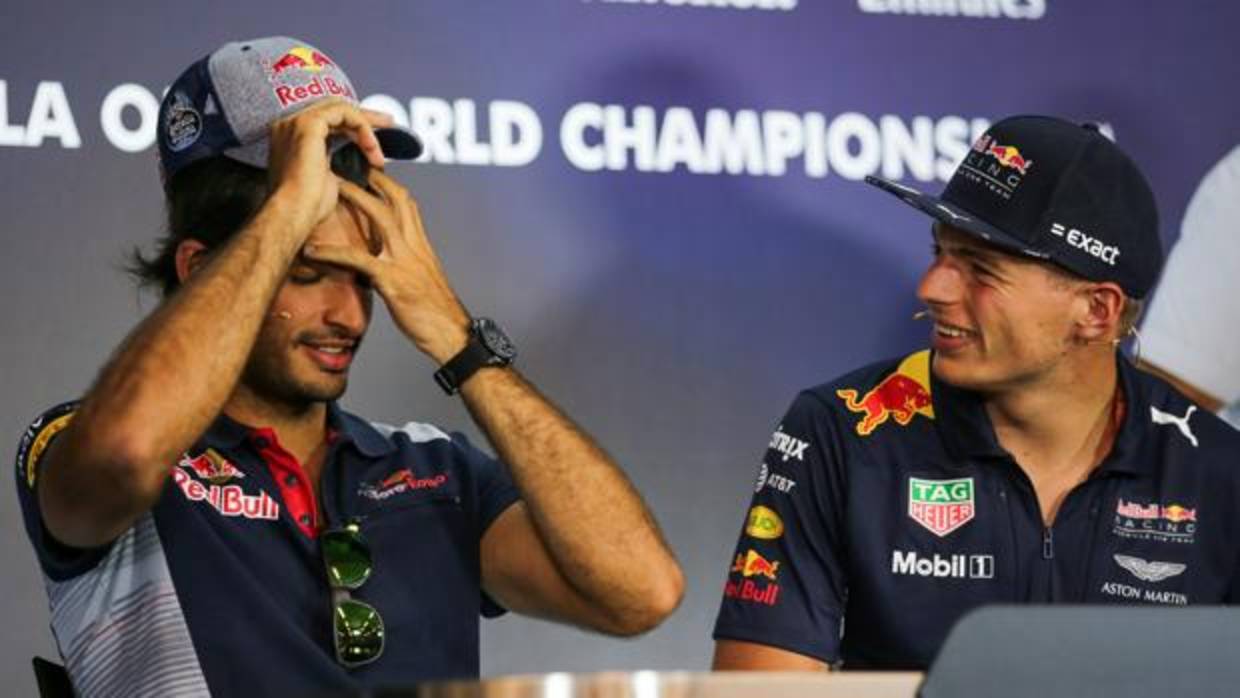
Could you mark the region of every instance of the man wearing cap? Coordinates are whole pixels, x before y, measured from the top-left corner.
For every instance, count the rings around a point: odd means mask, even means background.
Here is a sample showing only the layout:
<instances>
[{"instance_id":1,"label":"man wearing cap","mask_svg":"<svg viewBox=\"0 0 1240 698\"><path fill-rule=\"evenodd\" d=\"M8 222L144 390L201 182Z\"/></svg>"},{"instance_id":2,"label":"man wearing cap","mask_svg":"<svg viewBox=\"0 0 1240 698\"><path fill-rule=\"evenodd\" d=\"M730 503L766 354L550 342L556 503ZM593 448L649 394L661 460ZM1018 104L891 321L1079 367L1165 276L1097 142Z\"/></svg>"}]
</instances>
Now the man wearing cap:
<instances>
[{"instance_id":1,"label":"man wearing cap","mask_svg":"<svg viewBox=\"0 0 1240 698\"><path fill-rule=\"evenodd\" d=\"M170 88L161 108L158 136L170 227L154 257L136 256L135 273L164 289L164 300L119 346L83 398L43 413L26 432L18 453L18 487L27 529L47 582L54 634L78 695L321 695L358 688L478 675L478 615L495 616L509 609L614 634L633 635L653 627L679 603L682 573L638 494L608 456L513 369L513 347L493 320L469 317L449 285L407 190L381 170L385 158L415 158L421 143L381 115L357 108L354 87L333 60L302 41L271 38L226 45L189 68ZM381 425L340 408L350 364L367 329L376 292L405 337L440 367L433 377L449 395L459 395L504 462L493 459L457 435L428 424Z\"/></svg>"},{"instance_id":2,"label":"man wearing cap","mask_svg":"<svg viewBox=\"0 0 1240 698\"><path fill-rule=\"evenodd\" d=\"M715 630L716 669L926 668L954 622L971 609L990 603L1218 604L1240 602L1240 470L1234 466L1240 435L1211 414L1191 413L1189 400L1158 379L1137 370L1116 347L1132 326L1162 260L1153 195L1134 163L1097 130L1046 117L1016 117L1000 121L980 136L938 199L880 179L869 181L933 217L934 258L916 290L933 325L930 350L874 364L799 394L776 429L758 475L753 501L731 565Z\"/></svg>"}]
</instances>

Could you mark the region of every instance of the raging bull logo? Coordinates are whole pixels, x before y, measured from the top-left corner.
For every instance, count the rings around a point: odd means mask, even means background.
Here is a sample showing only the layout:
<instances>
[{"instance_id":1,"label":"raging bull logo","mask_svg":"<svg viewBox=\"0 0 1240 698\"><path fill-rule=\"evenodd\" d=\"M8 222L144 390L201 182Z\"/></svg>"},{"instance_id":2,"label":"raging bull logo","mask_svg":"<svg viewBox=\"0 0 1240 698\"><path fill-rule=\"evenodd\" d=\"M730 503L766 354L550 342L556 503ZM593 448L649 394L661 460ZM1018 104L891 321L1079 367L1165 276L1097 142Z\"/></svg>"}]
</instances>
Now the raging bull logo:
<instances>
[{"instance_id":1,"label":"raging bull logo","mask_svg":"<svg viewBox=\"0 0 1240 698\"><path fill-rule=\"evenodd\" d=\"M234 478L245 478L244 473L237 468L216 450L208 447L204 452L196 456L191 456L187 453L182 456L179 465L191 471L201 479L213 484L223 484Z\"/></svg>"},{"instance_id":2,"label":"raging bull logo","mask_svg":"<svg viewBox=\"0 0 1240 698\"><path fill-rule=\"evenodd\" d=\"M852 389L840 389L836 391L850 411L865 415L856 425L856 432L862 436L867 436L890 418L901 426L907 426L918 413L933 420L934 416L930 389L929 370L929 351L922 351L908 357L902 361L895 372L885 378L863 396L858 399L859 391Z\"/></svg>"},{"instance_id":3,"label":"raging bull logo","mask_svg":"<svg viewBox=\"0 0 1240 698\"><path fill-rule=\"evenodd\" d=\"M776 604L780 586L775 582L780 564L778 561L770 561L750 548L744 555L738 554L731 568L733 574L739 573L742 577L738 580L729 579L725 585L724 597L771 606ZM754 577L767 579L769 583L761 584Z\"/></svg>"}]
</instances>

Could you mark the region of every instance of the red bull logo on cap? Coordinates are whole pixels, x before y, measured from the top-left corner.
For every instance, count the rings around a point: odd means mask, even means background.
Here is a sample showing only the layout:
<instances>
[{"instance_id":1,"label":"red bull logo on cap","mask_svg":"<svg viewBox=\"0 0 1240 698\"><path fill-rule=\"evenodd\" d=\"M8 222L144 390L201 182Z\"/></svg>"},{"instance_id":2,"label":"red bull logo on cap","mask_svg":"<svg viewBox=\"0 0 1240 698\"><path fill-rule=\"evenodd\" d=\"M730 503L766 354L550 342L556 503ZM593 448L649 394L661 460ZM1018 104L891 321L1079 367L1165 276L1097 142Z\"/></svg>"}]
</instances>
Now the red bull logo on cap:
<instances>
[{"instance_id":1,"label":"red bull logo on cap","mask_svg":"<svg viewBox=\"0 0 1240 698\"><path fill-rule=\"evenodd\" d=\"M274 86L274 92L282 108L288 108L306 101L332 96L340 97L356 103L357 97L336 63L323 53L305 46L298 46L291 49L270 64L270 80ZM328 68L334 69L325 73Z\"/></svg>"},{"instance_id":2,"label":"red bull logo on cap","mask_svg":"<svg viewBox=\"0 0 1240 698\"><path fill-rule=\"evenodd\" d=\"M1017 147L1008 145L1002 145L997 142L992 142L987 148L987 153L996 159L999 163L1005 167L1015 169L1023 175L1027 174L1028 169L1032 166L1033 162L1025 158Z\"/></svg>"},{"instance_id":3,"label":"red bull logo on cap","mask_svg":"<svg viewBox=\"0 0 1240 698\"><path fill-rule=\"evenodd\" d=\"M974 142L956 174L1005 200L1009 200L1021 183L1033 164L1017 146L1002 144L990 134L986 132Z\"/></svg>"},{"instance_id":4,"label":"red bull logo on cap","mask_svg":"<svg viewBox=\"0 0 1240 698\"><path fill-rule=\"evenodd\" d=\"M850 411L865 414L856 426L857 435L867 436L891 417L901 426L906 426L919 414L934 420L930 388L929 369L930 354L928 350L911 355L902 361L895 372L885 378L858 400L859 391L852 389L842 389L835 391Z\"/></svg>"},{"instance_id":5,"label":"red bull logo on cap","mask_svg":"<svg viewBox=\"0 0 1240 698\"><path fill-rule=\"evenodd\" d=\"M328 67L336 65L332 60L319 51L303 46L298 46L291 49L272 64L271 71L274 76L292 68L297 68L317 73Z\"/></svg>"}]
</instances>

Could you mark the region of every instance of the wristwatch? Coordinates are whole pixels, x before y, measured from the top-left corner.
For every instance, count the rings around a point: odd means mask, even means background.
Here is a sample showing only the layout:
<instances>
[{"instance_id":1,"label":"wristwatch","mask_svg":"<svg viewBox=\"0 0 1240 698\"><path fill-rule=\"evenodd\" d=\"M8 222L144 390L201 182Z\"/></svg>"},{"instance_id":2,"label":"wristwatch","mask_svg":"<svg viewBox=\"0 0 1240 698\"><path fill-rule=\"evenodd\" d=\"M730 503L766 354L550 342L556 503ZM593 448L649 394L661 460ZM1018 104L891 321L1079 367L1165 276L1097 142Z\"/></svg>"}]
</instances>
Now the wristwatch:
<instances>
[{"instance_id":1,"label":"wristwatch","mask_svg":"<svg viewBox=\"0 0 1240 698\"><path fill-rule=\"evenodd\" d=\"M469 332L469 340L465 348L447 362L434 373L434 379L448 395L454 395L465 381L481 368L490 366L501 367L510 365L516 357L517 353L515 346L494 320L487 318L476 318L471 321Z\"/></svg>"}]
</instances>

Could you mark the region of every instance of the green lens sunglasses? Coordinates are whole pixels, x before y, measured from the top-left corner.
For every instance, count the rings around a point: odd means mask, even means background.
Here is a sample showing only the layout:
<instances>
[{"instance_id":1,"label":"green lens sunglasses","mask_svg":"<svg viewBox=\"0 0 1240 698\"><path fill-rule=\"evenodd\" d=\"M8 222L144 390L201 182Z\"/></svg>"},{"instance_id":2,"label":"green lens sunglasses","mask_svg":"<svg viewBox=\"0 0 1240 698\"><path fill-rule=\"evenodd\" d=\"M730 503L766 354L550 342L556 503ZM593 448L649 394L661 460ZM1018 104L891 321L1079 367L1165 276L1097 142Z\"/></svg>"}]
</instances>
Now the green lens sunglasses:
<instances>
[{"instance_id":1,"label":"green lens sunglasses","mask_svg":"<svg viewBox=\"0 0 1240 698\"><path fill-rule=\"evenodd\" d=\"M332 529L321 534L320 543L332 596L333 636L337 661L347 668L358 667L374 661L383 653L385 633L382 619L375 607L351 597L350 591L356 590L368 580L372 571L372 561L369 549L362 536L359 523L354 521L340 528Z\"/></svg>"}]
</instances>

